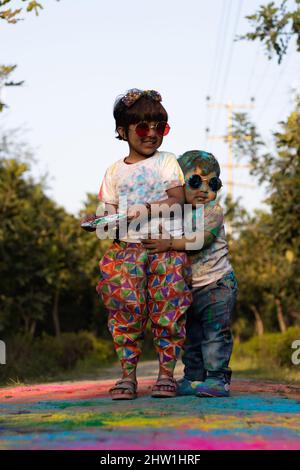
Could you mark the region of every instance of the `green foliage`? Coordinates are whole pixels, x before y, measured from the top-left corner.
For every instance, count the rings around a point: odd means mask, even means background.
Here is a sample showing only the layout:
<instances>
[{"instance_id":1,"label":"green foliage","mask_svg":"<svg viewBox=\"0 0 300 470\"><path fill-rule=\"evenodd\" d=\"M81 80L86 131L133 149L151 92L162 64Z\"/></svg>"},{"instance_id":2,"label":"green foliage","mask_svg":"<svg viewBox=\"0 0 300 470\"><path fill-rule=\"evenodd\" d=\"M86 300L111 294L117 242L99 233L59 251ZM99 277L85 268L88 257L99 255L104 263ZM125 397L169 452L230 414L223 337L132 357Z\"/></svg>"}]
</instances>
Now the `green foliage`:
<instances>
[{"instance_id":1,"label":"green foliage","mask_svg":"<svg viewBox=\"0 0 300 470\"><path fill-rule=\"evenodd\" d=\"M296 368L290 359L294 351L291 346L294 341L300 339L300 328L298 327L288 328L286 332L281 334L277 333L270 333L259 337L255 337L243 344L239 344L234 353L234 358L245 359L250 358L254 367L277 367L275 368L286 367L291 369Z\"/></svg>"},{"instance_id":2,"label":"green foliage","mask_svg":"<svg viewBox=\"0 0 300 470\"><path fill-rule=\"evenodd\" d=\"M10 86L19 86L23 85L24 81L17 82L11 81L7 81L10 77L10 76L14 71L16 67L16 65L8 66L0 65L0 89L5 86L7 87ZM0 112L2 112L7 105L0 100Z\"/></svg>"},{"instance_id":3,"label":"green foliage","mask_svg":"<svg viewBox=\"0 0 300 470\"><path fill-rule=\"evenodd\" d=\"M300 300L297 294L300 290L300 204L300 109L298 102L286 122L281 122L281 131L274 133L274 152L268 151L255 127L244 114L236 116L234 128L237 136L247 135L252 128L253 140L245 140L235 147L235 154L248 159L251 166L251 174L267 186L268 196L266 202L269 208L268 212L258 211L248 220L244 218L244 223L236 223L238 210L231 207L229 213L233 219L235 237L230 240L230 249L232 260L239 282L239 293L237 317L245 320L245 331L239 334L242 339L251 336L260 321L268 331L275 331L279 328L284 329L283 321L288 325L300 324Z\"/></svg>"},{"instance_id":4,"label":"green foliage","mask_svg":"<svg viewBox=\"0 0 300 470\"><path fill-rule=\"evenodd\" d=\"M103 306L99 301L95 289L98 278L98 262L105 248L105 242L100 241L95 234L86 233L80 228L79 219L67 212L45 195L45 180L34 181L30 174L30 161L12 158L12 154L19 152L18 145L11 146L11 138L7 139L2 136L0 140L0 197L2 202L0 210L0 333L3 338L14 332L35 335L42 331L59 335L63 331L77 331L81 329L91 329L99 334L106 335L106 316ZM95 212L96 205L91 212Z\"/></svg>"},{"instance_id":5,"label":"green foliage","mask_svg":"<svg viewBox=\"0 0 300 470\"><path fill-rule=\"evenodd\" d=\"M45 334L38 338L33 339L31 336L18 334L7 339L7 365L0 368L0 381L3 385L9 380L25 382L32 379L49 380L52 376L69 371L77 367L82 368L87 364L100 367L109 363L115 355L112 343L102 339L98 339L90 332L82 332L78 333L63 333L59 339Z\"/></svg>"},{"instance_id":6,"label":"green foliage","mask_svg":"<svg viewBox=\"0 0 300 470\"><path fill-rule=\"evenodd\" d=\"M15 24L19 21L23 19L19 16L23 13L23 8L18 8L14 9L13 0L2 0L0 3L0 18L10 24ZM39 11L43 8L42 4L34 0L22 0L26 5L26 11L31 13L33 10L38 17ZM5 6L5 9L1 8Z\"/></svg>"},{"instance_id":7,"label":"green foliage","mask_svg":"<svg viewBox=\"0 0 300 470\"><path fill-rule=\"evenodd\" d=\"M280 63L287 51L291 37L295 37L297 44L297 50L300 51L300 7L299 9L300 0L295 0L295 6L293 11L287 11L287 0L283 0L277 7L274 1L260 7L257 13L255 13L246 17L251 24L254 30L238 38L253 41L258 40L262 42L266 48L269 58L271 58L274 51L277 56L278 58L278 63Z\"/></svg>"},{"instance_id":8,"label":"green foliage","mask_svg":"<svg viewBox=\"0 0 300 470\"><path fill-rule=\"evenodd\" d=\"M249 120L247 113L234 113L233 118L233 150L235 155L238 160L244 158L246 154L250 160L252 168L252 174L254 168L258 165L257 156L264 147L264 143L254 124Z\"/></svg>"},{"instance_id":9,"label":"green foliage","mask_svg":"<svg viewBox=\"0 0 300 470\"><path fill-rule=\"evenodd\" d=\"M0 19L10 24L15 24L19 21L23 20L20 15L22 14L23 8L14 8L13 4L13 0L0 0ZM24 81L15 82L13 81L7 81L10 76L17 66L15 65L0 65L0 92L2 87L6 86L19 86L23 85ZM28 13L34 11L38 17L39 10L43 9L42 4L34 0L21 0L26 4L26 9ZM8 106L0 100L0 113Z\"/></svg>"}]
</instances>

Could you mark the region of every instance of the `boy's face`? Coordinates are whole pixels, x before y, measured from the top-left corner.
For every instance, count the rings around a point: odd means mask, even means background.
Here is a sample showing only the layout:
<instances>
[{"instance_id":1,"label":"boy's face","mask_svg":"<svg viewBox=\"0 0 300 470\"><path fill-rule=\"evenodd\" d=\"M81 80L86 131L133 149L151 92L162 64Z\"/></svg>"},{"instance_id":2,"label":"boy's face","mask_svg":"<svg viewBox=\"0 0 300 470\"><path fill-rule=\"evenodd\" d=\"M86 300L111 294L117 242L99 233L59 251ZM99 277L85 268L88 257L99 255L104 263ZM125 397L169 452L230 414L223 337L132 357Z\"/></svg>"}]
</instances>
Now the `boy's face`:
<instances>
[{"instance_id":1,"label":"boy's face","mask_svg":"<svg viewBox=\"0 0 300 470\"><path fill-rule=\"evenodd\" d=\"M194 206L197 204L206 204L216 199L217 192L212 191L208 184L211 178L217 177L216 172L212 172L206 175L203 174L201 167L197 166L197 167L189 171L185 175L185 180L186 182L184 187L185 193L186 201ZM201 176L202 180L202 184L199 188L195 189L189 186L188 181L192 175L197 175Z\"/></svg>"},{"instance_id":2,"label":"boy's face","mask_svg":"<svg viewBox=\"0 0 300 470\"><path fill-rule=\"evenodd\" d=\"M163 140L163 136L160 136L156 131L155 127L157 123L155 122L148 122L149 127L149 131L147 136L143 137L138 136L136 132L135 133L136 124L129 125L127 136L124 128L119 128L118 130L122 137L126 139L128 142L130 149L131 150L140 155L146 157L152 156L161 145Z\"/></svg>"}]
</instances>

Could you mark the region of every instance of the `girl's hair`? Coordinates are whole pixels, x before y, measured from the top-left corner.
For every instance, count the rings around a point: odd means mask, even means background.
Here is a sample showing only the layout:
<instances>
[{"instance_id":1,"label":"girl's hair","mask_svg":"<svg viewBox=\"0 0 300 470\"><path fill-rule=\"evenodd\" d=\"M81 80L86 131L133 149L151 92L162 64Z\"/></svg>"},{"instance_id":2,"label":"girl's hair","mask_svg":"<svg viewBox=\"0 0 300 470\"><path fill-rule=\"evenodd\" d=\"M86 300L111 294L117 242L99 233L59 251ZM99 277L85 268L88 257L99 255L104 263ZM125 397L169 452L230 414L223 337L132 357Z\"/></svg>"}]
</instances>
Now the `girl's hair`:
<instances>
[{"instance_id":1,"label":"girl's hair","mask_svg":"<svg viewBox=\"0 0 300 470\"><path fill-rule=\"evenodd\" d=\"M213 154L204 151L198 150L194 150L186 152L178 158L178 162L184 174L185 174L196 167L200 167L205 175L206 175L212 172L215 172L218 178L220 175L220 167L218 162Z\"/></svg>"},{"instance_id":2,"label":"girl's hair","mask_svg":"<svg viewBox=\"0 0 300 470\"><path fill-rule=\"evenodd\" d=\"M126 94L116 99L114 106L113 113L116 124L116 133L118 127L124 127L127 135L129 124L135 124L142 121L168 121L168 116L167 112L158 99L153 97L152 93L147 91L142 91L139 97L129 106L126 104L126 97L131 91L130 89ZM120 140L124 140L119 134L115 137Z\"/></svg>"}]
</instances>

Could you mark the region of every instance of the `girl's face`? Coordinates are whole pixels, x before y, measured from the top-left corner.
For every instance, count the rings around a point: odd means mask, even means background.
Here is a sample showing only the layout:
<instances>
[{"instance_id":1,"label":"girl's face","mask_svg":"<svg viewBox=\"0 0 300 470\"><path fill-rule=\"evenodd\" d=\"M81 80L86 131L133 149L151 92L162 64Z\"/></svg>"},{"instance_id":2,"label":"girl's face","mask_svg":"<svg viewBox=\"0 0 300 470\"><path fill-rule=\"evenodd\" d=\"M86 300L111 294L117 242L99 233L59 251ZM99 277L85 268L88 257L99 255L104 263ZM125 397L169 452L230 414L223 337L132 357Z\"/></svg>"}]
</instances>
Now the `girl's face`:
<instances>
[{"instance_id":1,"label":"girl's face","mask_svg":"<svg viewBox=\"0 0 300 470\"><path fill-rule=\"evenodd\" d=\"M192 170L188 171L185 175L185 181L186 181L184 189L185 189L185 193L186 201L194 206L197 204L206 204L215 199L217 194L216 192L212 191L208 184L211 178L217 177L216 172L212 172L206 175L203 174L202 168L198 166ZM202 180L202 183L200 187L196 189L192 189L187 182L190 177L195 174L201 176Z\"/></svg>"},{"instance_id":2,"label":"girl's face","mask_svg":"<svg viewBox=\"0 0 300 470\"><path fill-rule=\"evenodd\" d=\"M121 127L117 129L121 136L127 140L130 148L130 153L135 153L135 154L146 158L152 156L161 145L163 140L163 136L159 135L156 130L156 126L157 122L151 121L152 122L147 122L149 126L149 131L147 136L141 137L135 132L136 124L131 124L128 129L127 136L124 128Z\"/></svg>"}]
</instances>

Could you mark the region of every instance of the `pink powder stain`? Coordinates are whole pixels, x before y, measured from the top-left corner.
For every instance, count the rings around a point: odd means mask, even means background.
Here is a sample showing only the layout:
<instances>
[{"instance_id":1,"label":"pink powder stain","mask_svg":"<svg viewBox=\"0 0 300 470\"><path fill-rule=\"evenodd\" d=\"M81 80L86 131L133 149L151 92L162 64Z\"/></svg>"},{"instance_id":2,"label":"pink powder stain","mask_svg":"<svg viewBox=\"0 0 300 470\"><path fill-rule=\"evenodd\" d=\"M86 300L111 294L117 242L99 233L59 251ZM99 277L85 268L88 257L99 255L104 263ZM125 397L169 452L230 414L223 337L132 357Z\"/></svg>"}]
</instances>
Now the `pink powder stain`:
<instances>
[{"instance_id":1,"label":"pink powder stain","mask_svg":"<svg viewBox=\"0 0 300 470\"><path fill-rule=\"evenodd\" d=\"M36 386L20 386L16 387L0 388L0 402L7 403L33 403L39 400L65 400L71 395L77 399L85 399L107 397L109 396L109 389L114 385L115 380L101 380L97 381L90 381L72 382L48 384L43 384ZM153 378L149 379L146 378L139 381L139 396L150 394L151 387L154 383Z\"/></svg>"},{"instance_id":2,"label":"pink powder stain","mask_svg":"<svg viewBox=\"0 0 300 470\"><path fill-rule=\"evenodd\" d=\"M142 443L138 444L124 441L120 442L110 441L106 443L88 443L80 445L78 443L60 447L65 450L176 450L197 450L201 451L210 450L300 450L300 441L287 441L262 440L245 441L218 439L213 437L203 438L189 438L183 437L178 440L174 440L171 442L165 441L156 436L156 442Z\"/></svg>"},{"instance_id":3,"label":"pink powder stain","mask_svg":"<svg viewBox=\"0 0 300 470\"><path fill-rule=\"evenodd\" d=\"M97 380L93 381L83 381L59 383L47 384L43 384L36 386L24 386L0 388L0 402L23 403L30 403L41 399L52 400L62 400L66 399L71 395L78 399L100 398L110 396L108 391L113 385L116 380ZM300 387L292 385L268 383L269 382L260 382L248 380L237 380L232 382L232 389L233 393L258 394L260 393L272 395L285 395L291 398L299 398L300 392ZM150 394L151 388L155 381L152 377L144 377L139 380L139 396Z\"/></svg>"}]
</instances>

